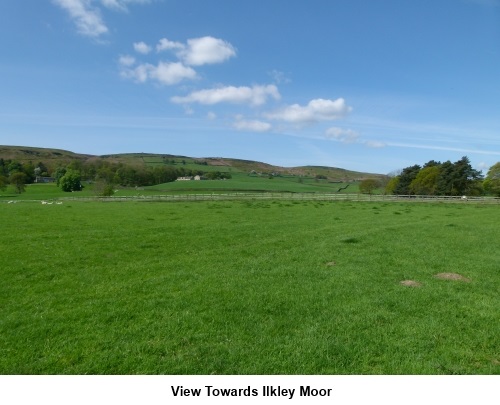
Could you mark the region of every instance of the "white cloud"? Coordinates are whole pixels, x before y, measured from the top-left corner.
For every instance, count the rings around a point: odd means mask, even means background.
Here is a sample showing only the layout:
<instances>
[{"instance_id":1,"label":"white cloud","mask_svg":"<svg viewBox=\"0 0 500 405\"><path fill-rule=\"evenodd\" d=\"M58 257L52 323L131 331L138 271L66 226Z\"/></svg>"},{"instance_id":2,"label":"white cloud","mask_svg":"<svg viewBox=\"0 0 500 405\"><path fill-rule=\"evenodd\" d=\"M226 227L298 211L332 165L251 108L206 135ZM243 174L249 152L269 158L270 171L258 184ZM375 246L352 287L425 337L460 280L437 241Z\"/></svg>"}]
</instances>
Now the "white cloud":
<instances>
[{"instance_id":1,"label":"white cloud","mask_svg":"<svg viewBox=\"0 0 500 405\"><path fill-rule=\"evenodd\" d=\"M135 58L129 55L121 55L119 59L119 64L123 66L129 67L135 64L136 60Z\"/></svg>"},{"instance_id":2,"label":"white cloud","mask_svg":"<svg viewBox=\"0 0 500 405\"><path fill-rule=\"evenodd\" d=\"M79 33L92 38L99 38L100 36L109 32L109 30L101 16L101 12L100 5L109 9L119 11L128 11L127 5L132 4L148 4L151 0L63 0L52 0L53 4L57 5L66 11L75 24Z\"/></svg>"},{"instance_id":3,"label":"white cloud","mask_svg":"<svg viewBox=\"0 0 500 405\"><path fill-rule=\"evenodd\" d=\"M146 54L150 53L152 49L151 46L150 46L145 43L141 41L141 42L134 43L133 46L135 51L142 54Z\"/></svg>"},{"instance_id":4,"label":"white cloud","mask_svg":"<svg viewBox=\"0 0 500 405\"><path fill-rule=\"evenodd\" d=\"M199 66L209 64L221 63L232 57L236 56L236 50L229 42L209 36L204 37L188 39L186 44L180 42L172 41L166 38L160 39L156 47L156 51L159 52L171 50L176 52L176 56L187 65L194 66Z\"/></svg>"},{"instance_id":5,"label":"white cloud","mask_svg":"<svg viewBox=\"0 0 500 405\"><path fill-rule=\"evenodd\" d=\"M127 65L121 71L121 75L122 77L134 80L139 83L143 83L149 80L155 80L164 85L173 85L185 80L194 80L197 76L196 72L191 68L185 66L179 62L174 63L166 62L159 62L157 66L150 64L141 64L134 68L128 68Z\"/></svg>"},{"instance_id":6,"label":"white cloud","mask_svg":"<svg viewBox=\"0 0 500 405\"><path fill-rule=\"evenodd\" d=\"M255 120L237 120L233 125L234 128L241 131L262 132L266 132L270 130L271 130L272 126L271 124L266 122Z\"/></svg>"},{"instance_id":7,"label":"white cloud","mask_svg":"<svg viewBox=\"0 0 500 405\"><path fill-rule=\"evenodd\" d=\"M80 34L94 38L96 38L103 34L107 33L108 29L102 19L100 11L98 8L92 7L90 0L52 0L53 3L64 9L70 16L76 25L77 30Z\"/></svg>"},{"instance_id":8,"label":"white cloud","mask_svg":"<svg viewBox=\"0 0 500 405\"><path fill-rule=\"evenodd\" d=\"M150 0L100 0L103 6L107 7L107 8L116 10L121 11L128 11L128 9L127 5L130 4L136 3L137 4L145 4L150 3Z\"/></svg>"},{"instance_id":9,"label":"white cloud","mask_svg":"<svg viewBox=\"0 0 500 405\"><path fill-rule=\"evenodd\" d=\"M133 80L140 83L143 83L147 81L149 77L150 71L153 67L152 65L144 64L138 66L133 69L122 63L123 67L120 72L120 75L125 78ZM127 62L127 60L124 61Z\"/></svg>"},{"instance_id":10,"label":"white cloud","mask_svg":"<svg viewBox=\"0 0 500 405\"><path fill-rule=\"evenodd\" d=\"M322 121L336 120L345 116L353 109L346 105L344 98L340 98L335 100L323 99L316 99L312 100L305 106L301 106L297 104L293 104L275 112L266 114L267 119L280 120L292 123L301 124L312 123Z\"/></svg>"},{"instance_id":11,"label":"white cloud","mask_svg":"<svg viewBox=\"0 0 500 405\"><path fill-rule=\"evenodd\" d=\"M207 114L207 118L210 120L214 120L218 117L217 116L214 112L210 112Z\"/></svg>"},{"instance_id":12,"label":"white cloud","mask_svg":"<svg viewBox=\"0 0 500 405\"><path fill-rule=\"evenodd\" d=\"M156 47L157 52L161 52L167 50L180 50L185 49L185 45L179 42L171 41L165 38L161 38L159 42Z\"/></svg>"},{"instance_id":13,"label":"white cloud","mask_svg":"<svg viewBox=\"0 0 500 405\"><path fill-rule=\"evenodd\" d=\"M177 55L183 60L186 65L199 66L206 64L211 64L220 63L236 55L236 50L231 44L221 39L219 39L209 36L191 39L187 40L187 46L180 50Z\"/></svg>"},{"instance_id":14,"label":"white cloud","mask_svg":"<svg viewBox=\"0 0 500 405\"><path fill-rule=\"evenodd\" d=\"M125 11L127 7L118 0L101 0L101 2L103 5L104 6L111 9L117 9L115 10Z\"/></svg>"},{"instance_id":15,"label":"white cloud","mask_svg":"<svg viewBox=\"0 0 500 405\"><path fill-rule=\"evenodd\" d=\"M229 86L212 89L207 89L193 92L186 96L182 97L180 96L172 97L172 102L180 104L197 103L208 105L212 105L220 103L249 104L255 106L265 104L269 98L279 99L280 97L279 91L275 85L269 85L265 86L255 85L252 87L248 87L244 86L240 87Z\"/></svg>"},{"instance_id":16,"label":"white cloud","mask_svg":"<svg viewBox=\"0 0 500 405\"><path fill-rule=\"evenodd\" d=\"M189 79L191 80L196 78L197 74L195 70L189 67L185 66L179 62L172 63L168 62L160 62L155 68L151 70L150 76L158 81L163 84L170 85L178 83L185 79Z\"/></svg>"},{"instance_id":17,"label":"white cloud","mask_svg":"<svg viewBox=\"0 0 500 405\"><path fill-rule=\"evenodd\" d=\"M331 127L325 131L325 136L330 139L334 139L344 143L353 143L357 141L359 134L355 131L349 129L345 129L336 127Z\"/></svg>"},{"instance_id":18,"label":"white cloud","mask_svg":"<svg viewBox=\"0 0 500 405\"><path fill-rule=\"evenodd\" d=\"M268 71L269 76L273 79L275 83L280 84L286 84L291 82L291 79L283 72L282 72L275 69L269 72Z\"/></svg>"}]
</instances>

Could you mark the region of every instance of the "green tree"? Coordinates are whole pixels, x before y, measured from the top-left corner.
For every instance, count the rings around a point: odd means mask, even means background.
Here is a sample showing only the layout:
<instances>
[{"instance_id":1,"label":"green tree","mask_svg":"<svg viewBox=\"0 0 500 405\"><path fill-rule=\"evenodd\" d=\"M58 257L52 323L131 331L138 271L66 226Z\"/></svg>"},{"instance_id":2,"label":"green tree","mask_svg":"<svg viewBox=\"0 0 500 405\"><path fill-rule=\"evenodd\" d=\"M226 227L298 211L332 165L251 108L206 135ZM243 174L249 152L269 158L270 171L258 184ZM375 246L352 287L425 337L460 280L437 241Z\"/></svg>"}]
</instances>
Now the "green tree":
<instances>
[{"instance_id":1,"label":"green tree","mask_svg":"<svg viewBox=\"0 0 500 405\"><path fill-rule=\"evenodd\" d=\"M403 170L399 176L399 181L397 185L394 190L395 194L402 195L407 195L411 194L410 186L411 182L415 179L421 169L420 165L415 165L403 169Z\"/></svg>"},{"instance_id":2,"label":"green tree","mask_svg":"<svg viewBox=\"0 0 500 405\"><path fill-rule=\"evenodd\" d=\"M435 195L437 188L437 181L439 174L440 170L439 166L436 165L432 166L428 166L421 169L415 178L410 185L410 192L414 194L423 195Z\"/></svg>"},{"instance_id":3,"label":"green tree","mask_svg":"<svg viewBox=\"0 0 500 405\"><path fill-rule=\"evenodd\" d=\"M46 177L50 176L49 175L49 171L45 164L42 162L38 162L35 169L36 175Z\"/></svg>"},{"instance_id":4,"label":"green tree","mask_svg":"<svg viewBox=\"0 0 500 405\"><path fill-rule=\"evenodd\" d=\"M376 179L366 179L362 181L361 181L359 185L359 189L361 193L368 194L372 194L374 190L375 190L380 187L380 182Z\"/></svg>"},{"instance_id":5,"label":"green tree","mask_svg":"<svg viewBox=\"0 0 500 405\"><path fill-rule=\"evenodd\" d=\"M35 178L35 167L32 162L26 163L28 164L23 165L23 171L26 175L26 183L30 184L34 182Z\"/></svg>"},{"instance_id":6,"label":"green tree","mask_svg":"<svg viewBox=\"0 0 500 405\"><path fill-rule=\"evenodd\" d=\"M114 193L114 185L110 183L103 179L99 179L94 183L93 188L95 194L99 196L112 196Z\"/></svg>"},{"instance_id":7,"label":"green tree","mask_svg":"<svg viewBox=\"0 0 500 405\"><path fill-rule=\"evenodd\" d=\"M483 184L485 191L494 195L500 197L500 162L497 163L490 167L487 174Z\"/></svg>"},{"instance_id":8,"label":"green tree","mask_svg":"<svg viewBox=\"0 0 500 405\"><path fill-rule=\"evenodd\" d=\"M67 169L63 167L59 166L60 167L57 167L53 174L54 177L56 181L57 186L60 186L60 181L62 177L66 174Z\"/></svg>"},{"instance_id":9,"label":"green tree","mask_svg":"<svg viewBox=\"0 0 500 405\"><path fill-rule=\"evenodd\" d=\"M14 186L16 193L20 194L25 191L27 178L26 174L23 172L14 172L9 178L10 183Z\"/></svg>"},{"instance_id":10,"label":"green tree","mask_svg":"<svg viewBox=\"0 0 500 405\"><path fill-rule=\"evenodd\" d=\"M437 181L437 188L436 193L439 195L455 195L456 191L453 186L454 176L454 164L449 160L441 164L439 173Z\"/></svg>"},{"instance_id":11,"label":"green tree","mask_svg":"<svg viewBox=\"0 0 500 405\"><path fill-rule=\"evenodd\" d=\"M8 171L9 174L11 175L18 172L23 172L23 167L22 163L15 161L10 161L10 162L7 167Z\"/></svg>"},{"instance_id":12,"label":"green tree","mask_svg":"<svg viewBox=\"0 0 500 405\"><path fill-rule=\"evenodd\" d=\"M217 171L212 171L214 172L209 172L205 175L207 179L211 180L226 179L231 179L231 174L229 173Z\"/></svg>"},{"instance_id":13,"label":"green tree","mask_svg":"<svg viewBox=\"0 0 500 405\"><path fill-rule=\"evenodd\" d=\"M0 158L0 175L7 176L9 175L8 166L8 162L6 161L2 158Z\"/></svg>"},{"instance_id":14,"label":"green tree","mask_svg":"<svg viewBox=\"0 0 500 405\"><path fill-rule=\"evenodd\" d=\"M395 191L398 185L399 181L399 176L394 176L396 177L392 177L387 183L384 190L386 194L396 194L396 192Z\"/></svg>"},{"instance_id":15,"label":"green tree","mask_svg":"<svg viewBox=\"0 0 500 405\"><path fill-rule=\"evenodd\" d=\"M472 168L468 157L464 156L461 159L454 163L453 179L453 186L457 195L474 195L476 190L478 189L478 184L481 180L482 176L480 172Z\"/></svg>"},{"instance_id":16,"label":"green tree","mask_svg":"<svg viewBox=\"0 0 500 405\"><path fill-rule=\"evenodd\" d=\"M0 173L0 190L3 191L6 189L8 182L8 178Z\"/></svg>"},{"instance_id":17,"label":"green tree","mask_svg":"<svg viewBox=\"0 0 500 405\"><path fill-rule=\"evenodd\" d=\"M67 165L67 169L69 170L73 170L81 173L81 172L83 169L83 162L80 160L73 160Z\"/></svg>"},{"instance_id":18,"label":"green tree","mask_svg":"<svg viewBox=\"0 0 500 405\"><path fill-rule=\"evenodd\" d=\"M482 184L481 185L482 176L480 172L472 168L468 157L465 156L456 162L452 163L449 160L441 164L439 175L437 181L437 194L442 195L476 195L480 193Z\"/></svg>"},{"instance_id":19,"label":"green tree","mask_svg":"<svg viewBox=\"0 0 500 405\"><path fill-rule=\"evenodd\" d=\"M424 164L423 168L438 166L439 166L442 164L438 161L430 160L430 161L425 164Z\"/></svg>"},{"instance_id":20,"label":"green tree","mask_svg":"<svg viewBox=\"0 0 500 405\"><path fill-rule=\"evenodd\" d=\"M101 167L97 170L96 174L96 178L99 179L104 179L106 182L111 183L115 180L116 171L111 168L111 167L107 165L102 167Z\"/></svg>"},{"instance_id":21,"label":"green tree","mask_svg":"<svg viewBox=\"0 0 500 405\"><path fill-rule=\"evenodd\" d=\"M81 178L80 173L74 170L67 170L66 174L60 178L59 184L62 190L66 192L79 191L83 189L81 182Z\"/></svg>"}]
</instances>

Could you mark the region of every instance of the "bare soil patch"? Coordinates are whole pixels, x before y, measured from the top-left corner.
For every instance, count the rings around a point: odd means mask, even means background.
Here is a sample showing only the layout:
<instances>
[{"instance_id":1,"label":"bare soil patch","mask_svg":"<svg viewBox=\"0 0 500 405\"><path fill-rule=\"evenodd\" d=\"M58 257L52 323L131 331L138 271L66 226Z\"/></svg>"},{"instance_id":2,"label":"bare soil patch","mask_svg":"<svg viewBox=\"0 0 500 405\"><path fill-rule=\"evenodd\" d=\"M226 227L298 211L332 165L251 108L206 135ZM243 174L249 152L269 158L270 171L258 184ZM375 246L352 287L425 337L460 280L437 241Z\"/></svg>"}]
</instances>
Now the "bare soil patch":
<instances>
[{"instance_id":1,"label":"bare soil patch","mask_svg":"<svg viewBox=\"0 0 500 405\"><path fill-rule=\"evenodd\" d=\"M434 276L435 277L440 279L449 280L459 281L466 282L470 282L471 280L459 274L455 273L439 273Z\"/></svg>"},{"instance_id":2,"label":"bare soil patch","mask_svg":"<svg viewBox=\"0 0 500 405\"><path fill-rule=\"evenodd\" d=\"M421 283L413 280L404 280L400 282L401 285L409 287L421 287L422 285Z\"/></svg>"}]
</instances>

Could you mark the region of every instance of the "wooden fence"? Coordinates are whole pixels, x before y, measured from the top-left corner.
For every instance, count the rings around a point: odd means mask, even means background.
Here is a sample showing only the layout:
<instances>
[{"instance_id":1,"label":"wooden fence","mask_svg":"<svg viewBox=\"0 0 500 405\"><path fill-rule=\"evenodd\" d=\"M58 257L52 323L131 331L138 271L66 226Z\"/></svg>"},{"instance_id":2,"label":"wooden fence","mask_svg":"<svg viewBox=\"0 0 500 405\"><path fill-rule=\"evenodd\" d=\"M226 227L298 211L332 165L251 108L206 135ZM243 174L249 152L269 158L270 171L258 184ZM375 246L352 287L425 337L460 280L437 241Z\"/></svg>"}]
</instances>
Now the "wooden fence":
<instances>
[{"instance_id":1,"label":"wooden fence","mask_svg":"<svg viewBox=\"0 0 500 405\"><path fill-rule=\"evenodd\" d=\"M500 204L500 198L492 197L475 197L449 196L394 195L343 194L323 193L292 193L288 192L278 193L264 192L262 193L221 193L199 194L176 194L154 195L121 196L101 197L78 197L74 196L70 197L59 198L58 201L91 201L114 202L139 201L150 202L177 202L200 201L227 201L250 200L287 200L310 201L362 201L385 202L434 202L459 203Z\"/></svg>"}]
</instances>

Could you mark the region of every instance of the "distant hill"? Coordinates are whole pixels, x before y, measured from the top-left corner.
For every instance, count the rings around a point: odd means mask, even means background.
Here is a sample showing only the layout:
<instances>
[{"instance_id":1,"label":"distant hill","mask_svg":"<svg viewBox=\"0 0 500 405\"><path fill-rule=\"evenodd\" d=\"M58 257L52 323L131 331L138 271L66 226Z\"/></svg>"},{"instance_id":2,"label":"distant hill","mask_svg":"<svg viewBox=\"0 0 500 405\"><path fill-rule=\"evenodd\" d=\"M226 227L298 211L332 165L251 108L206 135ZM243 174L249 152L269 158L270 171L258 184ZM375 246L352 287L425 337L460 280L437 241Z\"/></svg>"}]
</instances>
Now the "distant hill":
<instances>
[{"instance_id":1,"label":"distant hill","mask_svg":"<svg viewBox=\"0 0 500 405\"><path fill-rule=\"evenodd\" d=\"M255 161L220 157L191 157L167 154L151 153L130 153L98 155L81 154L65 150L22 146L0 146L0 158L34 163L43 162L47 167L54 168L60 165L66 165L75 160L84 161L101 159L117 163L122 163L134 165L160 165L164 164L187 165L187 167L202 166L211 171L216 170L221 171L266 173L278 175L303 176L311 177L322 176L331 181L348 181L361 180L367 178L382 178L387 177L382 174L359 172L340 168L317 166L283 167Z\"/></svg>"},{"instance_id":2,"label":"distant hill","mask_svg":"<svg viewBox=\"0 0 500 405\"><path fill-rule=\"evenodd\" d=\"M6 159L10 159L25 162L39 160L37 161L58 160L62 162L78 159L85 160L93 156L91 155L79 154L65 150L45 148L18 146L4 146L0 145L0 158Z\"/></svg>"}]
</instances>

